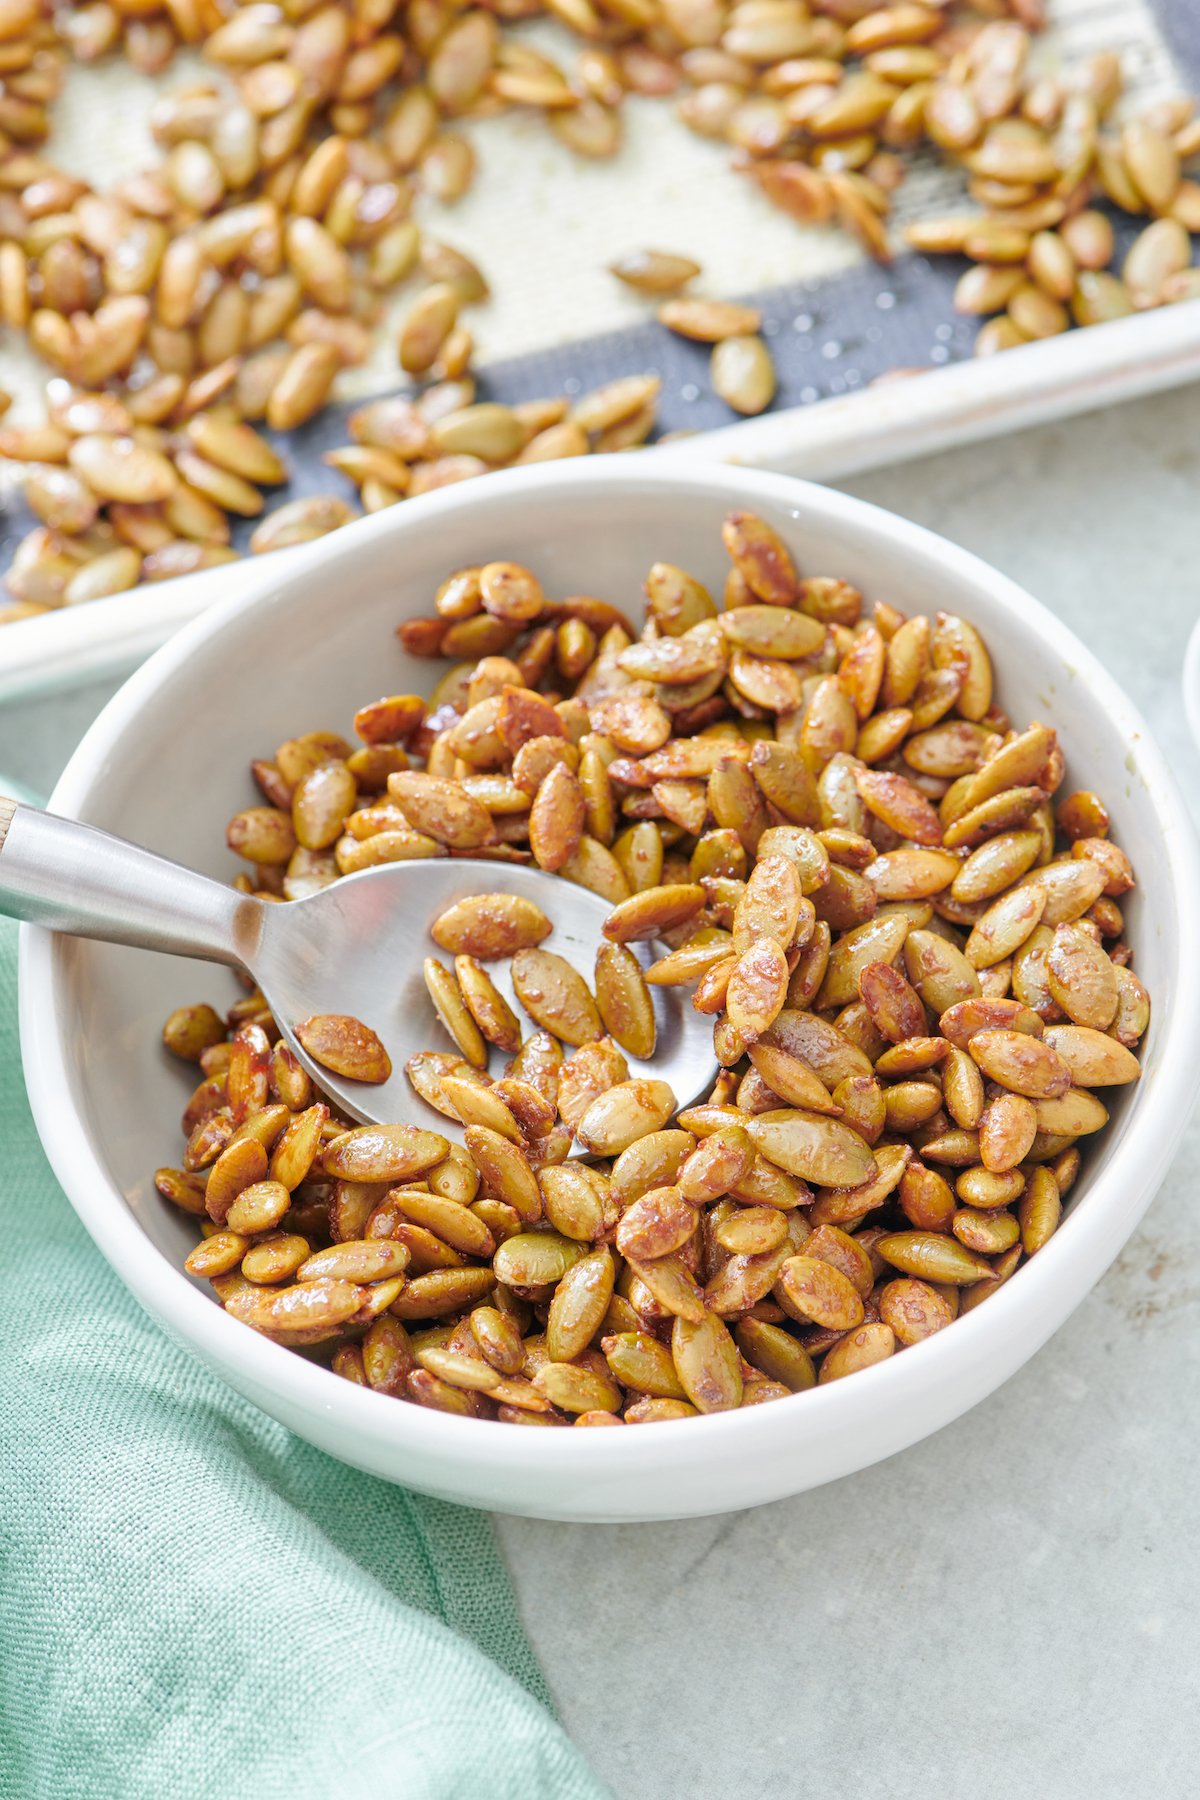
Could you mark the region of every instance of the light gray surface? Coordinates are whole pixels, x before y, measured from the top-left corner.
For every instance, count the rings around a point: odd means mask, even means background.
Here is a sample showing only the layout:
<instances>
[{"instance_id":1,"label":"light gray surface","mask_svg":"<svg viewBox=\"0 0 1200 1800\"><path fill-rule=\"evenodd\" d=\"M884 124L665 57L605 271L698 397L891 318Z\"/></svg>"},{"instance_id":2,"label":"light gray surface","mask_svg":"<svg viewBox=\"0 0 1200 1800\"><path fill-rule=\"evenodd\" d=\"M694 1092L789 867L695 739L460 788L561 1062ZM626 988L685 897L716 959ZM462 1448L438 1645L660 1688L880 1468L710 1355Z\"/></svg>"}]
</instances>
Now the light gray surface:
<instances>
[{"instance_id":1,"label":"light gray surface","mask_svg":"<svg viewBox=\"0 0 1200 1800\"><path fill-rule=\"evenodd\" d=\"M1193 1171L1200 1149L1197 1119L1164 1192L1112 1272L1050 1345L998 1394L934 1439L857 1477L752 1513L674 1525L605 1528L504 1520L499 1525L529 1633L571 1732L620 1800L928 1800L1116 1800L1146 1792L1174 1800L1196 1789L1200 1555L1193 1521L1200 1356L1200 1242ZM1185 644L1200 603L1200 397L1194 389L857 480L852 490L937 529L997 564L1060 613L1124 682L1174 762L1200 819L1200 766L1187 735L1178 688ZM103 694L0 710L0 768L47 789Z\"/></svg>"}]
</instances>

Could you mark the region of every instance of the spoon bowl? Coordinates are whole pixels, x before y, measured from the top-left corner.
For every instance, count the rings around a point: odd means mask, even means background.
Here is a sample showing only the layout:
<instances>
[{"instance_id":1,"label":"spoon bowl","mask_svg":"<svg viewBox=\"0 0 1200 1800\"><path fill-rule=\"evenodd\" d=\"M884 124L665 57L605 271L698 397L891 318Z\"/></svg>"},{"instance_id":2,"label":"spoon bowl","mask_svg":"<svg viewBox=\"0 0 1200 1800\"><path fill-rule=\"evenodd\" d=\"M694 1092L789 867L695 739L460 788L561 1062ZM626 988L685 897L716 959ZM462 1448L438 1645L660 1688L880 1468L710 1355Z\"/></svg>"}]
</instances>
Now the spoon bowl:
<instances>
[{"instance_id":1,"label":"spoon bowl","mask_svg":"<svg viewBox=\"0 0 1200 1800\"><path fill-rule=\"evenodd\" d=\"M400 862L346 877L314 895L286 906L266 906L261 943L252 968L275 1018L303 1066L343 1112L363 1122L413 1121L460 1139L461 1128L417 1096L404 1072L405 1062L418 1051L454 1049L432 1006L421 971L427 955L451 962L429 934L438 916L462 899L499 891L529 899L541 907L554 928L542 947L563 957L589 982L611 904L589 890L540 869L473 858ZM716 1073L711 1020L691 1008L689 988L651 987L658 1033L653 1058L642 1061L626 1053L631 1077L666 1080L682 1108L710 1089ZM313 1013L346 1013L370 1026L385 1044L394 1068L389 1080L376 1086L344 1079L316 1061L295 1037L295 1026ZM525 1024L507 958L484 965L495 985ZM649 944L630 945L645 969L655 958ZM499 1074L506 1057L492 1049L491 1074Z\"/></svg>"},{"instance_id":2,"label":"spoon bowl","mask_svg":"<svg viewBox=\"0 0 1200 1800\"><path fill-rule=\"evenodd\" d=\"M282 905L245 895L102 830L0 798L0 910L75 935L244 967L254 980L295 1056L341 1112L364 1123L422 1122L458 1139L462 1128L419 1097L405 1075L405 1064L420 1051L452 1048L425 986L424 961L437 947L430 932L438 917L461 899L500 892L533 901L552 923L547 946L588 980L611 904L591 891L541 869L480 858L432 858L393 863L348 876L302 899ZM657 1034L652 1060L627 1057L631 1076L667 1081L679 1106L687 1106L711 1086L716 1071L711 1024L692 1008L684 988L652 988ZM370 1084L341 1076L312 1056L295 1034L307 1019L322 1014L349 1016L376 1031L393 1065L387 1081ZM520 1017L508 959L489 962L487 972ZM633 946L645 968L654 958L648 944Z\"/></svg>"}]
</instances>

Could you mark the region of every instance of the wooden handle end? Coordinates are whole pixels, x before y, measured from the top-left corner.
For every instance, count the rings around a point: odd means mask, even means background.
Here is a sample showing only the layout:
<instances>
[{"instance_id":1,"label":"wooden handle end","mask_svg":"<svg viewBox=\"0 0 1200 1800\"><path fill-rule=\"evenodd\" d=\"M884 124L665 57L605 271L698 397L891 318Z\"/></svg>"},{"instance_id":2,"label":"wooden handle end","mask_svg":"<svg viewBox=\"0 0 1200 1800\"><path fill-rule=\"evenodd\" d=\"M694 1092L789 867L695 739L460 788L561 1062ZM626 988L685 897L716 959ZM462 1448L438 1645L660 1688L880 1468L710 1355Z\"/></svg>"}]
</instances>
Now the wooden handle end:
<instances>
[{"instance_id":1,"label":"wooden handle end","mask_svg":"<svg viewBox=\"0 0 1200 1800\"><path fill-rule=\"evenodd\" d=\"M0 794L0 850L2 850L12 819L18 807L18 802Z\"/></svg>"}]
</instances>

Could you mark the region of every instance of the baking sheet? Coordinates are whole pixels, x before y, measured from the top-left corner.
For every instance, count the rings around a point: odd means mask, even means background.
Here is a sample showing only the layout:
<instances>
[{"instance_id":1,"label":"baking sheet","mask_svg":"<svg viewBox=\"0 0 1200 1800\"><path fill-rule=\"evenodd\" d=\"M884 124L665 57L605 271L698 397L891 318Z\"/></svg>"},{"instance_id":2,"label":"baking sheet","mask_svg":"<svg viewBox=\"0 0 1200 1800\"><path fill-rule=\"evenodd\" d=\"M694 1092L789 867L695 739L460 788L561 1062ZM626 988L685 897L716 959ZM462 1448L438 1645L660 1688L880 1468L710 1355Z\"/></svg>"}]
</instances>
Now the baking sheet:
<instances>
[{"instance_id":1,"label":"baking sheet","mask_svg":"<svg viewBox=\"0 0 1200 1800\"><path fill-rule=\"evenodd\" d=\"M652 370L662 375L661 430L700 433L669 453L719 456L827 478L1200 376L1200 304L1195 302L978 361L970 356L977 322L956 318L951 301L959 260L903 255L888 269L867 261L841 231L800 226L769 206L753 185L729 170L729 147L696 138L674 121L670 102L628 101L625 144L615 163L591 164L572 157L536 116L518 115L475 125L481 175L455 208L421 208L422 228L471 250L492 282L493 299L468 314L481 354L480 395L509 401L560 392L577 393L622 373ZM213 596L258 578L259 570L232 566L0 630L0 696L61 688L133 665ZM673 336L654 323L651 306L606 273L613 256L646 243L682 250L704 265L698 292L754 295L780 375L779 395L768 415L740 423L710 391L707 349ZM1187 0L1059 0L1034 54L1045 68L1104 47L1121 52L1129 90L1140 99L1200 83L1200 17ZM154 92L188 78L186 58L158 83L132 75L122 63L71 72L52 149L66 167L84 170L94 158L95 120L105 117L106 163L114 177L142 166L150 154L145 121ZM357 397L397 388L391 334L383 331L370 362L340 379L344 401L289 438L285 452L295 477L271 501L345 485L320 461L321 451L346 440L345 413ZM963 192L958 176L931 160L916 166L898 197L896 220L955 206ZM3 383L18 396L13 418L37 417L44 369L6 343ZM0 468L0 567L31 522L14 489L14 471ZM538 24L527 34L569 61L569 39L553 24ZM927 371L900 382L872 385L899 370ZM403 290L393 302L398 315L412 300Z\"/></svg>"}]
</instances>

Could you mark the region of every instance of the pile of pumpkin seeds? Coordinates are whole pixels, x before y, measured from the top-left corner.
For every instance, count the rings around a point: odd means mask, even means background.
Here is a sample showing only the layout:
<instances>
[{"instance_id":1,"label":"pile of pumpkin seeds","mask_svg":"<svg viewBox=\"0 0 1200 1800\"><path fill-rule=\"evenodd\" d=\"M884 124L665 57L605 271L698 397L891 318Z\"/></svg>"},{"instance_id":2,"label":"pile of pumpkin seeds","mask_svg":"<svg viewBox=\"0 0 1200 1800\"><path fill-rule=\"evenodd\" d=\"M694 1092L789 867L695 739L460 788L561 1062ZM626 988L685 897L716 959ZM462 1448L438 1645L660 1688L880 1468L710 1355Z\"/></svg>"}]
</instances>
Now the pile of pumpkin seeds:
<instances>
[{"instance_id":1,"label":"pile of pumpkin seeds","mask_svg":"<svg viewBox=\"0 0 1200 1800\"><path fill-rule=\"evenodd\" d=\"M452 204L473 182L476 156L461 124L515 108L535 111L574 153L603 159L618 150L626 94L669 98L687 129L731 145L733 168L797 221L848 230L878 259L890 257L889 217L912 155L929 149L962 169L971 210L908 225L908 244L973 259L955 294L959 310L987 318L977 345L985 353L1198 294L1190 234L1200 228L1200 185L1184 173L1200 142L1192 101L1168 98L1119 123L1120 61L1103 52L1051 76L1030 67L1031 38L1044 23L1041 0L902 0L881 7L868 0L417 0L101 0L53 8L47 0L0 0L0 331L20 332L53 372L45 422L0 428L0 455L26 465L25 494L41 524L17 547L0 624L231 559L229 517L262 517L250 544L258 552L325 534L355 515L509 463L637 447L655 432L657 381L640 374L574 406L561 394L520 408L476 403L470 311L488 298L487 279L467 254L421 231L421 196ZM121 54L143 75L164 74L180 45L202 54L212 73L159 99L148 120L158 161L106 190L59 168L45 149L67 64ZM294 500L269 512L263 490L286 480L284 461L252 426L288 432L334 396L339 371L365 361L395 289L417 289L396 334L397 365L422 391L382 427L377 413L326 460L358 490ZM613 264L615 276L656 301L663 326L712 346L712 387L736 414L769 407L777 384L758 309L694 295L698 265L675 252L639 248ZM563 64L526 42L518 26L547 15L575 39ZM1095 202L1148 221L1117 272L1110 218Z\"/></svg>"},{"instance_id":2,"label":"pile of pumpkin seeds","mask_svg":"<svg viewBox=\"0 0 1200 1800\"><path fill-rule=\"evenodd\" d=\"M229 820L227 843L250 866L238 889L284 905L374 865L438 855L495 862L497 889L461 900L434 921L426 975L430 1048L410 1058L411 1119L356 1128L310 1080L255 991L221 1017L208 1005L183 1007L166 1022L164 1044L202 1076L183 1113L183 1165L157 1171L158 1192L198 1220L204 1236L186 1259L233 1317L362 1385L439 1411L533 1426L609 1426L684 1418L787 1397L891 1358L985 1301L1049 1243L1081 1164L1081 1142L1108 1122L1102 1091L1136 1081L1151 1001L1132 969L1121 904L1135 877L1097 793L1071 790L1053 725L1014 726L995 699L988 648L966 618L905 615L834 576L802 576L769 523L735 512L722 531L731 565L720 603L692 575L664 562L648 571L643 629L600 599L548 597L532 570L502 561L455 571L398 634L408 654L450 661L430 697L390 693L357 712L353 737L311 730L250 765L258 799ZM667 1082L631 1076L625 1054L653 1062L656 987L685 987L713 1025L713 1089L682 1112ZM534 903L504 891L504 865L534 862L610 904L593 970L581 970L546 945L551 923ZM313 1060L351 1079L378 1083L392 1072L381 1022L322 1015L298 1027ZM487 971L510 958L519 1019ZM631 943L660 951L644 974Z\"/></svg>"}]
</instances>

